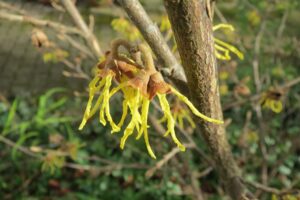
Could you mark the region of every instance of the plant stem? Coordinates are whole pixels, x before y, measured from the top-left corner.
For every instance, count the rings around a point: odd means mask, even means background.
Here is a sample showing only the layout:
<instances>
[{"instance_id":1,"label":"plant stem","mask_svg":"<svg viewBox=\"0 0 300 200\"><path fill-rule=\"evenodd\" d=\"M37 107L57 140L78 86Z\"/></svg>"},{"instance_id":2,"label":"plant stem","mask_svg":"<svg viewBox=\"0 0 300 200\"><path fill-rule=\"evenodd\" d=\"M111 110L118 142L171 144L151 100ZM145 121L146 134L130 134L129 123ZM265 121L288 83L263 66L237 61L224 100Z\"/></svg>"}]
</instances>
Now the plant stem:
<instances>
[{"instance_id":1,"label":"plant stem","mask_svg":"<svg viewBox=\"0 0 300 200\"><path fill-rule=\"evenodd\" d=\"M214 44L211 21L206 11L205 1L193 0L165 0L164 2L166 7L178 47L178 49L187 79L192 101L199 111L207 116L217 119L223 119L218 88L217 75L217 65L215 55ZM245 187L241 180L239 168L235 162L228 142L226 137L225 126L218 125L201 120L198 124L206 142L211 152L221 179L226 188L227 193L234 199L246 199Z\"/></svg>"}]
</instances>

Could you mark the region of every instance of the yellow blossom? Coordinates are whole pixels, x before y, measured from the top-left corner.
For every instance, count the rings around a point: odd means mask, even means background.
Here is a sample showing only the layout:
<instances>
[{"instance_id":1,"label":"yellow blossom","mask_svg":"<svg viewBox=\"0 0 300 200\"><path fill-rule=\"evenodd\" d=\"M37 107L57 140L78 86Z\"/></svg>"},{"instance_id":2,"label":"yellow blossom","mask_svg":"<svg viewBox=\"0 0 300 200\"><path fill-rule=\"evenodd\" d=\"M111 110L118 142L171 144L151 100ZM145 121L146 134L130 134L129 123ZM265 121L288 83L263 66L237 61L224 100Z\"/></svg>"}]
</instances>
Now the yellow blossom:
<instances>
[{"instance_id":1,"label":"yellow blossom","mask_svg":"<svg viewBox=\"0 0 300 200\"><path fill-rule=\"evenodd\" d=\"M124 46L130 52L131 45L123 40L118 40L112 43L112 52L109 53L106 60L98 64L99 71L89 85L89 98L82 122L79 127L80 131L84 126L88 119L92 117L100 109L100 122L105 126L107 120L112 128L112 133L120 131L124 124L127 116L130 115L131 118L125 129L120 142L120 148L124 149L127 139L136 132L136 139L138 140L143 136L147 150L150 156L155 159L156 157L150 145L148 131L148 118L150 102L157 96L167 124L167 130L164 136L170 136L181 151L185 150L184 146L177 137L175 131L175 124L178 116L174 116L171 110L167 97L168 94L173 94L190 109L192 113L206 121L222 125L223 121L211 118L199 112L190 101L186 97L164 81L162 76L155 68L151 52L145 45L141 44L136 47L141 53L141 57L137 59L142 61L142 67L133 60L137 57L130 55L128 59L123 57L118 52L118 46ZM122 115L118 124L115 124L110 114L109 99L120 90L123 95L123 101L122 105L123 111ZM100 92L99 97L93 105L93 99L97 92ZM117 86L110 90L112 84L112 80L116 80ZM186 118L194 126L195 126L191 118Z\"/></svg>"},{"instance_id":2,"label":"yellow blossom","mask_svg":"<svg viewBox=\"0 0 300 200\"><path fill-rule=\"evenodd\" d=\"M280 113L282 111L283 107L282 103L280 99L282 95L281 91L278 91L271 89L270 90L262 94L260 101L260 103L264 108L268 108L272 110L272 111L276 113Z\"/></svg>"},{"instance_id":3,"label":"yellow blossom","mask_svg":"<svg viewBox=\"0 0 300 200\"><path fill-rule=\"evenodd\" d=\"M225 60L229 60L231 59L230 52L234 53L235 54L242 60L244 59L244 55L235 47L223 41L216 38L214 38L215 44L215 50L216 56L218 59ZM225 24L221 23L213 27L213 31L215 31L219 29L227 29L231 31L234 31L234 27L233 26L229 24Z\"/></svg>"},{"instance_id":4,"label":"yellow blossom","mask_svg":"<svg viewBox=\"0 0 300 200\"><path fill-rule=\"evenodd\" d=\"M191 114L184 104L177 99L176 102L173 103L171 110L172 111L175 122L178 122L178 126L183 129L184 127L184 120L186 120L194 130L196 126L191 116ZM167 119L163 118L159 121L163 122Z\"/></svg>"}]
</instances>

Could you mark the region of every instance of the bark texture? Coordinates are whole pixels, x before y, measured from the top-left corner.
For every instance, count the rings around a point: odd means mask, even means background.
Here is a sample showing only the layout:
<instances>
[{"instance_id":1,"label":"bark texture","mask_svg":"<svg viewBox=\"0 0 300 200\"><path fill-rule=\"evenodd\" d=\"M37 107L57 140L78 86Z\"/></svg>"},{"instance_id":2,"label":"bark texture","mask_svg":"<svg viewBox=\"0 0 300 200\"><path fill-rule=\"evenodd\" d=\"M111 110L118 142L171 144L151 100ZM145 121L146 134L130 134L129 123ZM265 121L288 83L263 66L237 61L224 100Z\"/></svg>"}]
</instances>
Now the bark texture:
<instances>
[{"instance_id":1,"label":"bark texture","mask_svg":"<svg viewBox=\"0 0 300 200\"><path fill-rule=\"evenodd\" d=\"M185 75L180 64L172 53L160 32L157 26L152 21L138 0L118 0L117 2L121 5L131 20L138 28L149 45L162 65L170 70L170 78L175 82L176 86L181 87L184 91L186 84L185 86L186 79Z\"/></svg>"},{"instance_id":2,"label":"bark texture","mask_svg":"<svg viewBox=\"0 0 300 200\"><path fill-rule=\"evenodd\" d=\"M195 106L203 113L208 116L218 119L223 119L219 93L218 89L217 66L214 50L214 44L212 30L212 24L207 14L204 0L164 0L165 5L173 30L184 69L187 79L191 99ZM227 141L225 129L223 125L217 125L201 120L199 123L201 133L204 137L212 153L216 168L225 187L232 199L246 199L245 190L240 178L240 172L231 152L230 146Z\"/></svg>"}]
</instances>

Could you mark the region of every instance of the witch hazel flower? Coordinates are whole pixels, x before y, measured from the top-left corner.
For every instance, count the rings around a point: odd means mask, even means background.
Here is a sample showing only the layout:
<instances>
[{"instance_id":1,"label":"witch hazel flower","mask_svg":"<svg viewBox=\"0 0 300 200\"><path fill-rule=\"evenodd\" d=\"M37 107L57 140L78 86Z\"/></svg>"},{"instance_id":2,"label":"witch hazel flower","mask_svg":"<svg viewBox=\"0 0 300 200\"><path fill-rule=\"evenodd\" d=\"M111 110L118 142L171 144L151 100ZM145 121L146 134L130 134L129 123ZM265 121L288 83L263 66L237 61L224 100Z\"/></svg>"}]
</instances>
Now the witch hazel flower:
<instances>
[{"instance_id":1,"label":"witch hazel flower","mask_svg":"<svg viewBox=\"0 0 300 200\"><path fill-rule=\"evenodd\" d=\"M191 112L187 109L186 105L183 105L185 104L179 101L181 100L177 99L171 104L171 110L173 117L175 121L181 129L184 129L184 126L187 122L191 128L194 129L196 128L196 125L193 119L192 120ZM166 121L166 117L164 117L159 120L162 123Z\"/></svg>"},{"instance_id":2,"label":"witch hazel flower","mask_svg":"<svg viewBox=\"0 0 300 200\"><path fill-rule=\"evenodd\" d=\"M244 58L244 56L242 52L241 52L235 47L234 46L223 41L214 37L215 47L215 54L218 59L223 60L230 60L231 58L230 53L232 53L239 57L242 61ZM213 31L216 31L220 29L226 29L230 31L234 31L234 27L231 25L222 23L214 26L213 27Z\"/></svg>"},{"instance_id":3,"label":"witch hazel flower","mask_svg":"<svg viewBox=\"0 0 300 200\"><path fill-rule=\"evenodd\" d=\"M166 121L167 130L164 136L170 136L174 142L181 151L185 151L185 146L179 140L176 135L175 130L176 121L178 116L174 116L167 98L168 95L174 95L179 101L187 106L193 114L209 122L222 125L223 121L211 118L199 112L191 102L182 94L169 84L165 82L161 73L156 70L150 48L143 44L133 45L122 39L117 39L112 42L111 51L107 52L105 60L97 64L97 72L95 78L89 83L89 98L83 118L81 123L78 129L82 130L89 119L95 115L99 109L99 115L100 123L105 126L109 123L111 127L111 133L120 132L125 123L126 118L131 118L125 128L120 143L120 148L124 149L127 139L135 134L136 141L143 137L148 152L151 157L157 159L150 144L148 131L149 127L148 123L148 119L150 103L157 97L163 114L164 123ZM113 118L110 113L110 98L118 92L122 93L123 99L122 106L123 112L119 122L115 123ZM129 53L127 56L118 52L121 46L125 48ZM94 96L98 96L96 100Z\"/></svg>"}]
</instances>

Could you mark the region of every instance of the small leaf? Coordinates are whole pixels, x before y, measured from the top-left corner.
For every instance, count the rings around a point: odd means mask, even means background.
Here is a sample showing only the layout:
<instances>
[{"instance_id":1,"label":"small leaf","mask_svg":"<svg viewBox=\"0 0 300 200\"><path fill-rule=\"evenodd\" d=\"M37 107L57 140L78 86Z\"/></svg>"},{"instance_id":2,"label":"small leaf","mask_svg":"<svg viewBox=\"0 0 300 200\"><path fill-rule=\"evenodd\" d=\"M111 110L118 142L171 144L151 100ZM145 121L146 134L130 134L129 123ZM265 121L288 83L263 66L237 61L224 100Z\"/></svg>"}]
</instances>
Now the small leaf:
<instances>
[{"instance_id":1,"label":"small leaf","mask_svg":"<svg viewBox=\"0 0 300 200\"><path fill-rule=\"evenodd\" d=\"M13 121L17 108L18 104L18 100L16 99L15 99L9 111L7 119L5 123L4 128L2 134L5 136L11 127Z\"/></svg>"}]
</instances>

